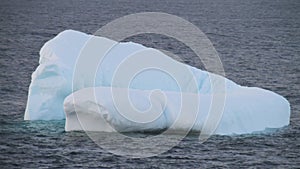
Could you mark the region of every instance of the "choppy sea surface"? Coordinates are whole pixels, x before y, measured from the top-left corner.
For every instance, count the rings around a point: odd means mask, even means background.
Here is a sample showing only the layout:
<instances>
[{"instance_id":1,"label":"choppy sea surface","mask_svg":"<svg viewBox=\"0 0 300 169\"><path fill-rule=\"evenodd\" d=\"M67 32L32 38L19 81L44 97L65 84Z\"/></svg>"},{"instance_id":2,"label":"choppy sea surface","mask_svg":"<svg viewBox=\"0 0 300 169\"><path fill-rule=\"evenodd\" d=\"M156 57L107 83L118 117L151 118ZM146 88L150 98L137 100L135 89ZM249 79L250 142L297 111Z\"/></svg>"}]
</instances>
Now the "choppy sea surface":
<instances>
[{"instance_id":1,"label":"choppy sea surface","mask_svg":"<svg viewBox=\"0 0 300 169\"><path fill-rule=\"evenodd\" d=\"M251 167L268 168L300 168L300 162L300 1L296 0L277 1L267 0L241 1L236 0L198 1L194 0L188 1L168 0L114 1L48 0L44 1L30 0L26 1L16 0L5 0L0 2L0 168L37 168L41 167L80 168L94 167L141 168L245 168ZM291 104L291 120L289 126L264 134L241 135L235 136L213 136L203 143L199 143L197 134L192 134L188 136L172 149L162 154L148 158L133 159L128 157L114 155L99 147L83 132L64 132L64 121L23 121L31 75L38 65L39 51L43 44L63 30L72 29L88 33L93 33L102 26L116 18L129 14L146 11L151 12L165 12L179 16L189 21L200 28L209 38L218 52L224 66L226 77L242 85L260 87L271 90L282 95L288 99ZM201 63L190 49L173 39L163 36L147 34L129 38L129 40L153 47L170 51L181 57L184 62L199 68L203 68Z\"/></svg>"}]
</instances>

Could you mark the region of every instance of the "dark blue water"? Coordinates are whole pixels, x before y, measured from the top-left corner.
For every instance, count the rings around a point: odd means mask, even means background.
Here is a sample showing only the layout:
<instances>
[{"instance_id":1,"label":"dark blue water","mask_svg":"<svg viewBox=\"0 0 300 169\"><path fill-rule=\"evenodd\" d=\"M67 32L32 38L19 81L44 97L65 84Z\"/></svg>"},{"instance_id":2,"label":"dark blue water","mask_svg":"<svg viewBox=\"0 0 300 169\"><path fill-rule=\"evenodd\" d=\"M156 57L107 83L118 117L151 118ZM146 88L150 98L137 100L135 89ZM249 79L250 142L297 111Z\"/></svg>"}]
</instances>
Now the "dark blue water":
<instances>
[{"instance_id":1,"label":"dark blue water","mask_svg":"<svg viewBox=\"0 0 300 169\"><path fill-rule=\"evenodd\" d=\"M211 168L241 168L245 167L276 168L300 168L300 162L300 1L296 0L276 1L263 1L259 0L243 2L230 0L225 2L220 0L212 2L208 0L204 1L191 0L187 2L174 0L161 1L157 0L149 1L79 1L75 0L57 1L41 1L31 0L25 1L8 0L0 2L0 164L0 168L36 168L40 167L83 168L89 167L148 168ZM154 157L142 159L132 159L111 154L100 148L82 132L64 132L64 121L37 121L31 122L23 121L23 116L26 104L28 88L32 73L38 64L39 51L43 44L60 32L66 29L73 29L89 33L93 33L99 28L112 20L124 15L144 11L164 12L180 16L198 26L210 39L221 57L227 77L242 85L262 87L276 92L284 96L290 101L292 110L291 122L289 126L267 134L244 135L238 136L213 136L206 142L202 144L198 143L197 135L191 135L187 137L178 145L169 151ZM174 42L174 39L151 35L143 35L130 38L134 41L152 47L162 48L173 52L182 57L186 63L201 68L202 66L190 49L179 43Z\"/></svg>"}]
</instances>

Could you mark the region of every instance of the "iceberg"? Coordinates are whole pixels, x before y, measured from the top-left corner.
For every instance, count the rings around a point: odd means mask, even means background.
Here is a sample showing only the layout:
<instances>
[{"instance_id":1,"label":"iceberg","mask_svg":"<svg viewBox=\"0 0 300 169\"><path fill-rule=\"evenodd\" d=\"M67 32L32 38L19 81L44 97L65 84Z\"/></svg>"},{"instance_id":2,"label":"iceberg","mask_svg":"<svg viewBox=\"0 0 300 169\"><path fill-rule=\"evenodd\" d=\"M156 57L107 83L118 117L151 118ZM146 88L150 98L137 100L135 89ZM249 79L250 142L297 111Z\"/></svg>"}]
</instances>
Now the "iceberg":
<instances>
[{"instance_id":1,"label":"iceberg","mask_svg":"<svg viewBox=\"0 0 300 169\"><path fill-rule=\"evenodd\" d=\"M201 131L210 113L213 98L216 93L224 93L225 95L223 111L214 134L245 134L264 130L268 128L279 128L289 124L290 114L290 106L288 101L283 97L271 91L254 87L243 87L226 78L176 61L159 51L133 42L123 42L119 43L103 37L99 37L72 30L67 30L59 33L56 37L45 43L40 52L39 65L32 76L24 119L29 120L49 120L66 119L65 131L82 130L112 132L119 131L123 132L140 131L155 131L169 129L177 131L189 129L193 131ZM134 75L126 72L137 70L141 62L128 62L126 67L120 67L136 54L147 56L140 61L148 63L157 62L168 68L176 76L175 80L165 72L154 69L145 70L139 74L134 74L135 78L128 84L126 75ZM115 98L122 98L129 95L131 103L144 114L139 115L130 110L128 102L119 102L120 110L114 106ZM89 59L80 57L82 49L91 38L93 38L94 48L86 48ZM182 116L177 110L181 108L182 98L187 106ZM133 118L139 117L145 121L141 123L126 118L122 113ZM122 74L116 78L116 69ZM81 66L83 65L89 65L94 69ZM190 112L196 109L196 115Z\"/></svg>"}]
</instances>

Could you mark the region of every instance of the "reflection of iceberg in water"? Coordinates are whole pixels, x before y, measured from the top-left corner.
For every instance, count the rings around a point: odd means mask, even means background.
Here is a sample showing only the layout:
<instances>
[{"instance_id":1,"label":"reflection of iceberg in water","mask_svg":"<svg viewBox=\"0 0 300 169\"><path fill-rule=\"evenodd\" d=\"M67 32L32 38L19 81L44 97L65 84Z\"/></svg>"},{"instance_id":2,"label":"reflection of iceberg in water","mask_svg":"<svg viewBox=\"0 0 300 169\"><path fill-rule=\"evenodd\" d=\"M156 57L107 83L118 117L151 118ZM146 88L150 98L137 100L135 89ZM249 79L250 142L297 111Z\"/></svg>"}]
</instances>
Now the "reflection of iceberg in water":
<instances>
[{"instance_id":1,"label":"reflection of iceberg in water","mask_svg":"<svg viewBox=\"0 0 300 169\"><path fill-rule=\"evenodd\" d=\"M47 42L40 51L40 64L32 76L32 81L30 85L28 100L24 120L41 120L64 119L66 113L66 130L80 130L82 129L78 122L79 117L84 129L102 131L114 131L113 127L119 131L146 131L161 130L170 127L175 130L184 130L186 126L193 125L192 129L197 131L201 129L210 109L213 91L211 87L211 75L215 79L225 80L226 96L225 105L222 117L216 131L217 134L235 134L250 133L256 131L262 131L268 128L278 128L289 124L290 110L289 104L287 100L281 96L273 92L258 88L242 87L229 80L178 62L171 59L166 56L168 64L172 67L184 67L191 71L191 75L197 82L197 91L189 90L190 78L186 73L178 71L176 75L181 81L186 82L180 91L174 80L164 73L154 70L148 70L136 76L130 85L129 94L133 104L139 109L146 110L149 106L149 97L152 89L160 89L164 91L166 101L158 97L154 97L152 105L153 112L162 112L159 117L153 121L146 123L136 123L129 120L120 115L113 105L113 100L111 90L111 86L121 94L127 92L126 86L122 83L112 83L112 78L119 65L133 53L147 48L141 45L134 43L118 43L107 53L97 71L95 83L96 88L91 88L93 85L84 81L85 77L80 78L83 80L82 85L76 86L76 92L72 94L72 83L75 63L80 51L91 35L69 30L61 33L53 39ZM180 104L180 100L181 94L191 99L197 96L199 97L199 113L196 119L192 119L186 111L181 122L172 126L177 115ZM99 49L105 43L115 43L115 42L104 38L96 37L98 43L99 41ZM95 90L96 101L94 99L93 90ZM144 114L146 119L151 114ZM190 107L194 107L191 103Z\"/></svg>"}]
</instances>

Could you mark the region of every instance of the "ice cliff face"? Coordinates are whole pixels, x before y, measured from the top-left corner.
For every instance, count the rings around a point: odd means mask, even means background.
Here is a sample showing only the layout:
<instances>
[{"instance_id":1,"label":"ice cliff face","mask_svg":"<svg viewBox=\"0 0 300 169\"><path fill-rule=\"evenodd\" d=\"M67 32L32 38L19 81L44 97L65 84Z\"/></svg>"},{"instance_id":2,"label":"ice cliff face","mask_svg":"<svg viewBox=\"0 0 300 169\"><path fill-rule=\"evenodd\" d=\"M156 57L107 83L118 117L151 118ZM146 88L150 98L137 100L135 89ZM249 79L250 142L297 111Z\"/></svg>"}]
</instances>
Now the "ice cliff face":
<instances>
[{"instance_id":1,"label":"ice cliff face","mask_svg":"<svg viewBox=\"0 0 300 169\"><path fill-rule=\"evenodd\" d=\"M39 65L32 75L32 81L29 88L28 100L24 120L39 120L66 119L66 131L83 129L101 131L144 131L161 130L168 128L179 130L184 129L188 126L192 126L192 130L200 131L212 107L212 98L217 92L225 93L224 107L221 118L215 133L220 134L239 134L265 130L267 128L278 128L289 124L290 110L288 100L273 92L258 88L243 87L223 77L209 73L173 60L159 51L131 42L125 43L120 43L101 37L94 37L77 31L67 30L59 34L43 46L40 52L40 58ZM139 66L141 62L147 63L158 62L172 71L180 82L180 88L171 76L155 69L147 70L135 76L128 87L126 80L126 73L119 77L114 79L117 69L122 70L122 64L139 51L149 51L144 54L154 54L139 62L131 62L128 67L123 68L123 72L129 72ZM144 123L133 122L120 115L119 111L128 112L127 102L121 103L121 110L117 110L114 103L112 88L120 94L130 94L134 105L144 110L152 106L151 110L141 116L151 119L151 113L162 112L159 116L151 121ZM93 49L88 49L92 57L85 65L97 66L95 74L89 74L84 72L89 67L80 67L85 60L78 59L84 46L91 36L97 46ZM188 107L196 107L197 115L191 114L186 110L178 123L175 122L180 113L176 110L180 109L182 94ZM165 94L165 98L155 97L149 106L149 99L153 89L160 89ZM99 56L103 58L98 66L94 63ZM83 70L77 73L77 77L74 78L74 71ZM109 52L105 52L102 48L109 48ZM195 97L199 99L195 106ZM212 89L212 82L217 85Z\"/></svg>"}]
</instances>

